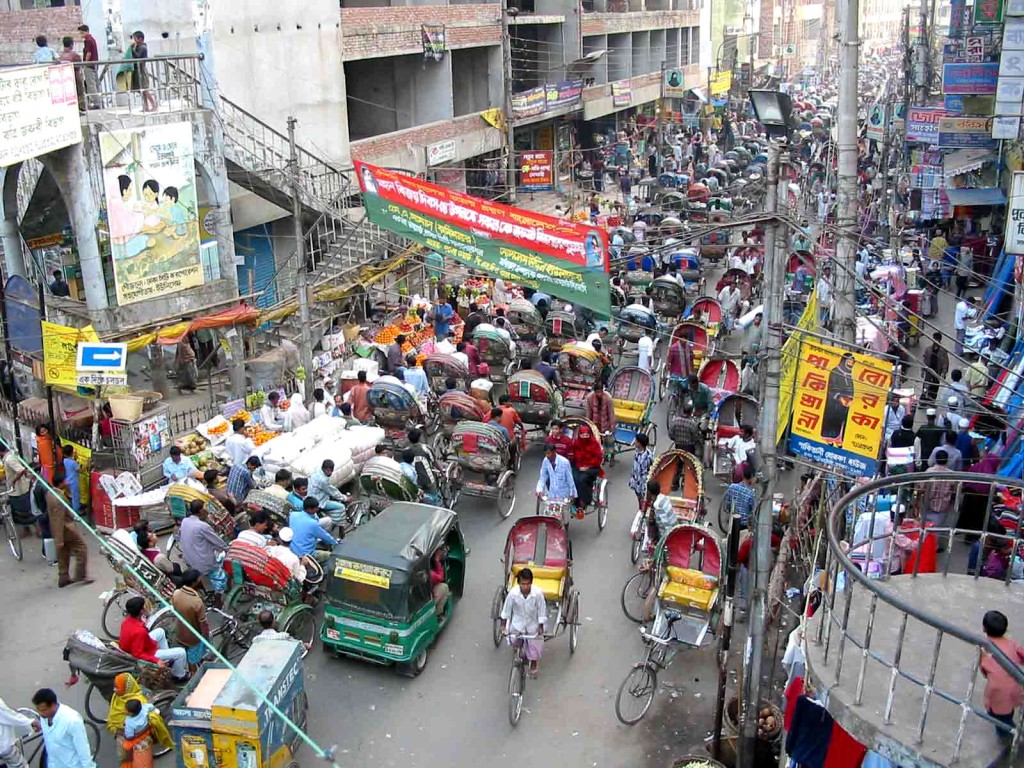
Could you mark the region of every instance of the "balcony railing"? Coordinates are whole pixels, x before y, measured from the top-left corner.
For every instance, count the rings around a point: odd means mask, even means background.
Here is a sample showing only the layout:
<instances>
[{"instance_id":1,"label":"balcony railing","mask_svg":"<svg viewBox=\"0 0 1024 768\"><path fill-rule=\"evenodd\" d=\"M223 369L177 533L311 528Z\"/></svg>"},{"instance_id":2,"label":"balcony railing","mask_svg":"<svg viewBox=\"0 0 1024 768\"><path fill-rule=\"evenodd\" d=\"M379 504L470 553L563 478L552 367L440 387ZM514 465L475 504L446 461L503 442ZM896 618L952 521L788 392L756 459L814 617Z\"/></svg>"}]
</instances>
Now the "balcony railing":
<instances>
[{"instance_id":1,"label":"balcony railing","mask_svg":"<svg viewBox=\"0 0 1024 768\"><path fill-rule=\"evenodd\" d=\"M202 104L199 82L199 68L202 57L199 53L153 57L145 59L119 59L75 64L79 85L80 103L87 110L102 110L120 113L166 112L200 108Z\"/></svg>"},{"instance_id":2,"label":"balcony railing","mask_svg":"<svg viewBox=\"0 0 1024 768\"><path fill-rule=\"evenodd\" d=\"M972 602L965 610L977 615L979 606L992 607L991 601L1020 601L1020 585L1010 586L1015 559L1024 556L1024 542L1019 525L1021 480L965 472L925 473L890 476L857 487L837 503L829 514L827 530L829 550L822 581L828 593L807 637L814 647L809 653L809 665L820 659L823 668L814 670L816 679L869 722L880 717L875 725L893 739L895 733L910 734L912 744L948 765L960 761L969 729L973 727L971 760L987 745L983 737L997 731L1009 739L1010 764L1016 760L1022 729L1019 718L1011 728L991 717L979 700L986 681L979 677L982 659L988 654L1017 683L1024 686L1024 671L980 632L980 616L973 616L970 628L956 621L958 600ZM940 482L954 486L949 515L977 515L985 507L979 528L958 528L944 520L935 525L919 522ZM921 542L933 535L945 549L937 555L936 573L922 574ZM981 576L986 557L994 550L1008 563L1001 581ZM933 579L941 579L939 600L923 606L907 597L926 593L916 588ZM888 575L908 542L916 542L911 572L895 576ZM860 514L871 513L869 528L840 542L840 532ZM964 550L959 537L977 538L968 557L968 573L949 573L954 562L962 567ZM891 504L897 525L905 514L904 526L893 529L878 499ZM1021 632L1018 613L1010 613L1011 631Z\"/></svg>"}]
</instances>

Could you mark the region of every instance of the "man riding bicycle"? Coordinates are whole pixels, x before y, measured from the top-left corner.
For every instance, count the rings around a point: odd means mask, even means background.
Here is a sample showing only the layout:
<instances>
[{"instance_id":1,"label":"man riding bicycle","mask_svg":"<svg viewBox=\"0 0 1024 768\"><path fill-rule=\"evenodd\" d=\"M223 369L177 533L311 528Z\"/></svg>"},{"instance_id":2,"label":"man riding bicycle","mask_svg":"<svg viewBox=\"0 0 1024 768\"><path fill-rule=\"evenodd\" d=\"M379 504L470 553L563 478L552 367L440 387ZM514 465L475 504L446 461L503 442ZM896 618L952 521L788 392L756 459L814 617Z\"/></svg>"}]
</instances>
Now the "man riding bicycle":
<instances>
[{"instance_id":1,"label":"man riding bicycle","mask_svg":"<svg viewBox=\"0 0 1024 768\"><path fill-rule=\"evenodd\" d=\"M539 661L542 656L544 639L544 628L547 618L545 597L540 589L533 590L533 574L530 568L523 567L517 575L517 586L507 593L500 615L504 622L503 635L513 636L513 644L523 643L524 654L529 663L529 677L537 678Z\"/></svg>"}]
</instances>

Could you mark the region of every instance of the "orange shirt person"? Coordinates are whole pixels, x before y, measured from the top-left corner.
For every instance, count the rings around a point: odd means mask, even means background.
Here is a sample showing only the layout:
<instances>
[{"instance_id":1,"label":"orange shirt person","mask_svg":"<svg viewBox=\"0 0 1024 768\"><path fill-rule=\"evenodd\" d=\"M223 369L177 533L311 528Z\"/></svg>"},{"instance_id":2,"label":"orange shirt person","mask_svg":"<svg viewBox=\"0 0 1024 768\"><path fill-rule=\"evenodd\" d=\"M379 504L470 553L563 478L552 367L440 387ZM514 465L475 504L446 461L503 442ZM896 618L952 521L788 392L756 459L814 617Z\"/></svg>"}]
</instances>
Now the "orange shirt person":
<instances>
[{"instance_id":1,"label":"orange shirt person","mask_svg":"<svg viewBox=\"0 0 1024 768\"><path fill-rule=\"evenodd\" d=\"M348 394L348 399L352 406L353 414L363 425L372 421L373 414L368 403L367 393L370 388L367 378L366 371L360 370L357 374L357 381Z\"/></svg>"}]
</instances>

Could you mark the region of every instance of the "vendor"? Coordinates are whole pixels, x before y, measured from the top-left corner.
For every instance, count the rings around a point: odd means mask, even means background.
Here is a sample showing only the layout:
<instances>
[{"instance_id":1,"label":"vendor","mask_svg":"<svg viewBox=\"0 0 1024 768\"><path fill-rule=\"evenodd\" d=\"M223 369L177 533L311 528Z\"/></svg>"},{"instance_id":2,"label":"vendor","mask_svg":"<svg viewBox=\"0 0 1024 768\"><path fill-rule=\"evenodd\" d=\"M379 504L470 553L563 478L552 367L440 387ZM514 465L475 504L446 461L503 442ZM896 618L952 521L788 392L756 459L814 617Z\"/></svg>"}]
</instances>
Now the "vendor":
<instances>
[{"instance_id":1,"label":"vendor","mask_svg":"<svg viewBox=\"0 0 1024 768\"><path fill-rule=\"evenodd\" d=\"M267 400L261 408L261 418L264 428L270 431L282 431L284 427L284 422L279 408L280 396L280 392L274 391L267 396Z\"/></svg>"},{"instance_id":2,"label":"vendor","mask_svg":"<svg viewBox=\"0 0 1024 768\"><path fill-rule=\"evenodd\" d=\"M406 336L403 334L398 334L391 345L387 349L386 355L387 367L387 373L395 374L404 366L403 347L406 342Z\"/></svg>"},{"instance_id":3,"label":"vendor","mask_svg":"<svg viewBox=\"0 0 1024 768\"><path fill-rule=\"evenodd\" d=\"M164 477L170 482L177 482L189 477L197 479L201 479L202 475L189 457L182 454L181 448L176 445L170 448L169 457L163 461L162 468Z\"/></svg>"}]
</instances>

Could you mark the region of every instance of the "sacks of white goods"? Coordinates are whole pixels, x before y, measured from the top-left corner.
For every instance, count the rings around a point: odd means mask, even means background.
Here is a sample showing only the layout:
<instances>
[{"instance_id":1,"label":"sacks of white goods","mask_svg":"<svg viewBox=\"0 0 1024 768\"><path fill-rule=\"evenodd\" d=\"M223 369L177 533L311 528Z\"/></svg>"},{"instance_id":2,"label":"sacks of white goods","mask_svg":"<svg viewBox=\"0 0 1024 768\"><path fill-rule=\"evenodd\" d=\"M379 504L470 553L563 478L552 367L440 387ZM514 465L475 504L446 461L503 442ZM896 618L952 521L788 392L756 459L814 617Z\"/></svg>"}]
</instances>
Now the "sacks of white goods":
<instances>
[{"instance_id":1,"label":"sacks of white goods","mask_svg":"<svg viewBox=\"0 0 1024 768\"><path fill-rule=\"evenodd\" d=\"M332 475L332 482L338 486L343 486L356 478L357 474L355 465L351 459L340 466L336 466L335 472Z\"/></svg>"},{"instance_id":2,"label":"sacks of white goods","mask_svg":"<svg viewBox=\"0 0 1024 768\"><path fill-rule=\"evenodd\" d=\"M364 464L375 455L375 447L385 439L385 433L382 428L373 426L353 426L339 434L336 440L350 449L357 473L361 471Z\"/></svg>"},{"instance_id":3,"label":"sacks of white goods","mask_svg":"<svg viewBox=\"0 0 1024 768\"><path fill-rule=\"evenodd\" d=\"M351 451L345 446L337 442L331 443L322 443L310 450L305 451L291 462L290 468L294 475L308 477L315 471L321 468L324 461L329 459L334 463L335 467L331 477L331 483L337 487L343 482L341 469L347 464L353 464Z\"/></svg>"},{"instance_id":4,"label":"sacks of white goods","mask_svg":"<svg viewBox=\"0 0 1024 768\"><path fill-rule=\"evenodd\" d=\"M287 466L300 454L312 446L309 441L294 433L285 433L270 440L257 448L253 455L258 456L264 464L269 464L279 466Z\"/></svg>"},{"instance_id":5,"label":"sacks of white goods","mask_svg":"<svg viewBox=\"0 0 1024 768\"><path fill-rule=\"evenodd\" d=\"M304 439L315 445L327 439L331 439L346 428L343 419L322 415L295 430L294 434L300 435Z\"/></svg>"}]
</instances>

